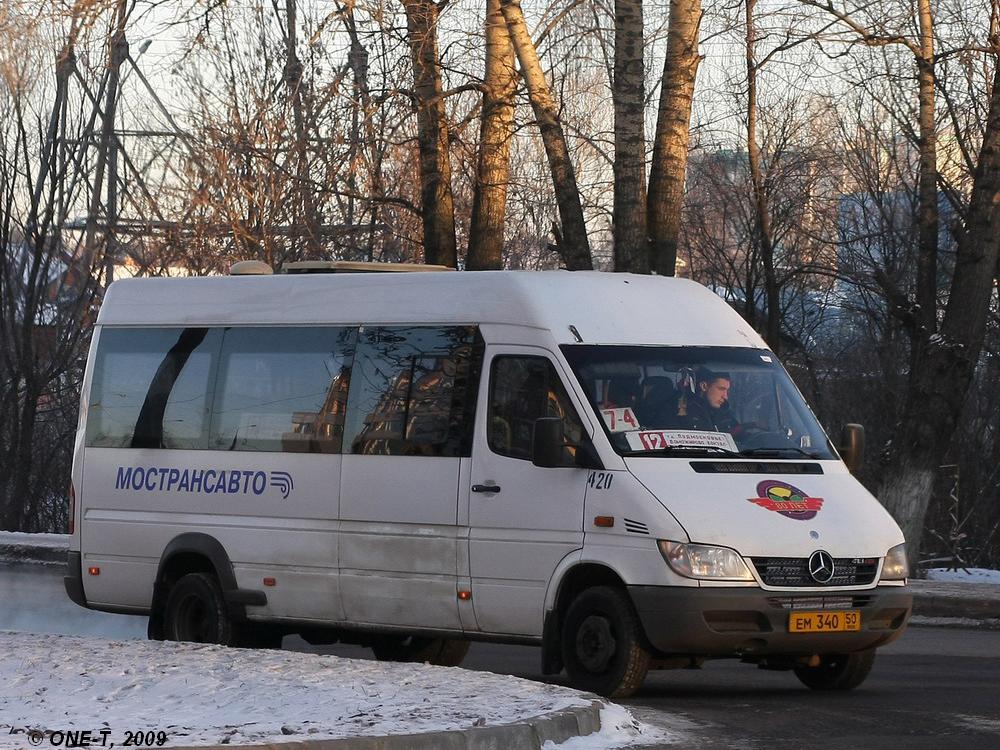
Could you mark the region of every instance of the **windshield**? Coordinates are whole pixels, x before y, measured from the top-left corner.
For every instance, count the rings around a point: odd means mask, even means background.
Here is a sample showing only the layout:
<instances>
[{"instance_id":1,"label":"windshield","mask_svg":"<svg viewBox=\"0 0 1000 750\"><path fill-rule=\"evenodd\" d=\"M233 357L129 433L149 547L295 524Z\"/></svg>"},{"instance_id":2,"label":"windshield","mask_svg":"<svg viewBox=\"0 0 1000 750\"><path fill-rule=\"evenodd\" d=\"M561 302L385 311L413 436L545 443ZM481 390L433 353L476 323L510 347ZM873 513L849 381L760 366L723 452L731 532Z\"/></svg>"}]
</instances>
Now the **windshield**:
<instances>
[{"instance_id":1,"label":"windshield","mask_svg":"<svg viewBox=\"0 0 1000 750\"><path fill-rule=\"evenodd\" d=\"M824 432L777 358L767 350L741 348L565 345L563 351L617 451L623 455L737 455L748 457L831 459L837 458Z\"/></svg>"}]
</instances>

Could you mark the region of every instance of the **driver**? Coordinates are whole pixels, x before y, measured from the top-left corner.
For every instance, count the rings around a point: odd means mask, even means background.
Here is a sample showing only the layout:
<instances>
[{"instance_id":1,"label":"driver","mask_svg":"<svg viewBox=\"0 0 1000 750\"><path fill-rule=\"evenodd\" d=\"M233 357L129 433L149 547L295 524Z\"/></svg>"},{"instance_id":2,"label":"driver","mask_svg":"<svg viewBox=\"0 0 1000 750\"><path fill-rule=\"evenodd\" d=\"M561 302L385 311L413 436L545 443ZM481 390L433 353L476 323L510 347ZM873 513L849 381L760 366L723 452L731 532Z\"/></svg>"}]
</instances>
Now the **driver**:
<instances>
[{"instance_id":1,"label":"driver","mask_svg":"<svg viewBox=\"0 0 1000 750\"><path fill-rule=\"evenodd\" d=\"M697 371L694 393L686 389L678 401L677 415L682 427L689 429L705 431L730 432L738 431L738 424L733 416L728 404L729 392L731 385L731 378L728 373L711 371L706 368L702 368Z\"/></svg>"}]
</instances>

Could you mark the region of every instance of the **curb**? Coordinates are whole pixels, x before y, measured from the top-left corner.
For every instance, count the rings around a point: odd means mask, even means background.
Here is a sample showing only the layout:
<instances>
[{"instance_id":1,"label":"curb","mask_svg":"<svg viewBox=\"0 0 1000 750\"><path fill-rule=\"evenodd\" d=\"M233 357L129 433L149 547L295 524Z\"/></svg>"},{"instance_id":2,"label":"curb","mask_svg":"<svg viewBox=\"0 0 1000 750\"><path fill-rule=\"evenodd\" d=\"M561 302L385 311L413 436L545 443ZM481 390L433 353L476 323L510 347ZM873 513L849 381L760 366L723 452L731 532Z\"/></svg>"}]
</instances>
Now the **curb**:
<instances>
[{"instance_id":1,"label":"curb","mask_svg":"<svg viewBox=\"0 0 1000 750\"><path fill-rule=\"evenodd\" d=\"M966 626L970 626L970 621L978 622L978 626L992 628L1000 627L1000 585L979 583L973 584L951 584L940 582L920 580L909 582L914 598L913 614L917 619L916 625L933 625L954 626L959 620Z\"/></svg>"},{"instance_id":2,"label":"curb","mask_svg":"<svg viewBox=\"0 0 1000 750\"><path fill-rule=\"evenodd\" d=\"M912 615L908 623L908 627L919 628L927 627L961 629L969 629L995 631L1000 631L1000 618L976 619L965 617L956 617Z\"/></svg>"},{"instance_id":3,"label":"curb","mask_svg":"<svg viewBox=\"0 0 1000 750\"><path fill-rule=\"evenodd\" d=\"M169 746L171 750L299 750L540 750L547 741L558 744L575 737L589 735L601 729L600 710L605 706L604 702L595 698L590 705L565 709L525 720L515 724L403 735L277 742L253 745Z\"/></svg>"}]
</instances>

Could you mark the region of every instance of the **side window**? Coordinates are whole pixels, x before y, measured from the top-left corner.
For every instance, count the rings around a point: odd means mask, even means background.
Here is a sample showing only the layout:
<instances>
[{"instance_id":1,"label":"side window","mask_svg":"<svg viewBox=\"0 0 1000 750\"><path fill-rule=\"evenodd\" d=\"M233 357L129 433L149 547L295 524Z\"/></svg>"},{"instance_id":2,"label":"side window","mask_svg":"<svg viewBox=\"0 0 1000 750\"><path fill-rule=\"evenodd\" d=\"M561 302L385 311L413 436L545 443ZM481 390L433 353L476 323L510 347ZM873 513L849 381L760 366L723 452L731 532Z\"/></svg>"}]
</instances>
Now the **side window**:
<instances>
[{"instance_id":1,"label":"side window","mask_svg":"<svg viewBox=\"0 0 1000 750\"><path fill-rule=\"evenodd\" d=\"M205 328L139 329L106 329L101 332L89 399L86 443L91 447L196 449L206 447L215 361L221 337L219 333Z\"/></svg>"},{"instance_id":2,"label":"side window","mask_svg":"<svg viewBox=\"0 0 1000 750\"><path fill-rule=\"evenodd\" d=\"M495 453L519 459L531 460L534 424L539 417L559 417L563 419L564 431L567 443L579 443L584 437L583 427L558 375L550 361L543 357L500 356L493 359L490 389L488 420L488 444ZM566 454L566 465L574 465L571 447Z\"/></svg>"},{"instance_id":3,"label":"side window","mask_svg":"<svg viewBox=\"0 0 1000 750\"><path fill-rule=\"evenodd\" d=\"M337 453L341 451L348 390L357 328L276 327L272 328L226 328L221 349L209 447L214 450L271 451L278 452Z\"/></svg>"},{"instance_id":4,"label":"side window","mask_svg":"<svg viewBox=\"0 0 1000 750\"><path fill-rule=\"evenodd\" d=\"M385 455L466 456L471 455L471 440L483 347L477 328L470 326L434 327L412 327L366 327L360 332L347 414L345 444L351 453Z\"/></svg>"},{"instance_id":5,"label":"side window","mask_svg":"<svg viewBox=\"0 0 1000 750\"><path fill-rule=\"evenodd\" d=\"M161 329L104 329L100 335L88 409L86 445L94 447L195 449L337 453L341 451L347 395L356 336L356 328L299 328Z\"/></svg>"}]
</instances>

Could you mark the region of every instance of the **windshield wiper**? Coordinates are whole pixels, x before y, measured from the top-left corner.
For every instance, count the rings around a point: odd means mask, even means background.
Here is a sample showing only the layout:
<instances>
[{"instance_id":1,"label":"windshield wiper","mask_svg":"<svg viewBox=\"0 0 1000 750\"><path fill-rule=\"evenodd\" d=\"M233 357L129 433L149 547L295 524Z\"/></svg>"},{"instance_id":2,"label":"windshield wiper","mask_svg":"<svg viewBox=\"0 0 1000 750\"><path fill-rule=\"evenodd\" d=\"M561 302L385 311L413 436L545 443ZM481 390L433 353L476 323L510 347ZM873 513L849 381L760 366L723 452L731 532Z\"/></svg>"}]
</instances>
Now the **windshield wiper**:
<instances>
[{"instance_id":1,"label":"windshield wiper","mask_svg":"<svg viewBox=\"0 0 1000 750\"><path fill-rule=\"evenodd\" d=\"M812 459L820 459L819 455L795 446L784 446L780 447L754 448L740 451L738 455L748 457L779 457L783 454L790 452Z\"/></svg>"}]
</instances>

